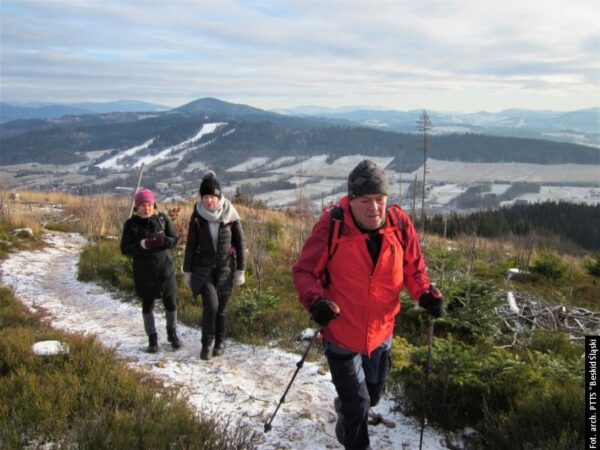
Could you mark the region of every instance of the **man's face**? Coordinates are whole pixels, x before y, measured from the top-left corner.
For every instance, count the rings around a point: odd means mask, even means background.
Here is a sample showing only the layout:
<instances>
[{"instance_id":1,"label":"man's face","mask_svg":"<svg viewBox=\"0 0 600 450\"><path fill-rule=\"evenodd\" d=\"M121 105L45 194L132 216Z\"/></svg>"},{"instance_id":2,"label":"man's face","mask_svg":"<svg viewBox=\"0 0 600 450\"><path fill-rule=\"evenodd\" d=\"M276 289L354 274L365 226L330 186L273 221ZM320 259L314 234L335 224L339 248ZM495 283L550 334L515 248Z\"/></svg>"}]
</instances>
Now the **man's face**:
<instances>
[{"instance_id":1,"label":"man's face","mask_svg":"<svg viewBox=\"0 0 600 450\"><path fill-rule=\"evenodd\" d=\"M368 194L350 200L350 205L354 218L361 227L368 230L374 230L380 227L385 217L385 213L387 205L387 195L379 194Z\"/></svg>"}]
</instances>

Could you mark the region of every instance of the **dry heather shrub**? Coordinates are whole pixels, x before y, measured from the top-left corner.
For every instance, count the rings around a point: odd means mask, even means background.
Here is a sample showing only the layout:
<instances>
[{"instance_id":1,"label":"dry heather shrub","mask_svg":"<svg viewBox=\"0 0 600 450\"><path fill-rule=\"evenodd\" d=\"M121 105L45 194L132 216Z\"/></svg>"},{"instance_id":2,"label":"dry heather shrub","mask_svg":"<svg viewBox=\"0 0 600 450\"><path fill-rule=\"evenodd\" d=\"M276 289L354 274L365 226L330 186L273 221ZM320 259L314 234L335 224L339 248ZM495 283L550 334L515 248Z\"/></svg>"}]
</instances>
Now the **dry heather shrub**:
<instances>
[{"instance_id":1,"label":"dry heather shrub","mask_svg":"<svg viewBox=\"0 0 600 450\"><path fill-rule=\"evenodd\" d=\"M21 196L16 200L14 193L4 190L0 190L0 221L6 224L11 228L30 228L37 237L39 235L42 227L39 219L39 215L31 200L23 200Z\"/></svg>"},{"instance_id":2,"label":"dry heather shrub","mask_svg":"<svg viewBox=\"0 0 600 450\"><path fill-rule=\"evenodd\" d=\"M75 218L77 221L77 230L88 237L114 235L120 235L123 224L127 217L129 210L129 199L121 197L97 196L84 196L82 197L72 197L65 205L65 216L68 218Z\"/></svg>"},{"instance_id":3,"label":"dry heather shrub","mask_svg":"<svg viewBox=\"0 0 600 450\"><path fill-rule=\"evenodd\" d=\"M95 236L118 235L127 216L129 206L129 199L124 197L104 196L77 196L62 192L20 191L18 201L11 200L15 195L7 191L0 191L0 211L1 219L11 225L17 226L28 226L36 230L48 224L67 223L69 227L89 237Z\"/></svg>"},{"instance_id":4,"label":"dry heather shrub","mask_svg":"<svg viewBox=\"0 0 600 450\"><path fill-rule=\"evenodd\" d=\"M184 249L187 238L188 227L193 207L193 202L187 202L185 203L178 203L162 204L158 205L158 211L164 211L170 218L179 236L179 240L177 246L180 249Z\"/></svg>"}]
</instances>

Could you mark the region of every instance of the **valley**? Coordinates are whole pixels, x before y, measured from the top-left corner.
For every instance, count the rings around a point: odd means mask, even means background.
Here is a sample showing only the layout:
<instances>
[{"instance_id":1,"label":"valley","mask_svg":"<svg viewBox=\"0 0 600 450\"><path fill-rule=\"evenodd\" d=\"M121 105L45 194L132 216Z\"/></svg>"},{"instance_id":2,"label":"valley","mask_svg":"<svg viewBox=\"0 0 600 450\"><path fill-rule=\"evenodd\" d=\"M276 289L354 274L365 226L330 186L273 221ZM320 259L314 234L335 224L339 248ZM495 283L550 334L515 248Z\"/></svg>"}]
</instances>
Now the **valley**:
<instances>
[{"instance_id":1,"label":"valley","mask_svg":"<svg viewBox=\"0 0 600 450\"><path fill-rule=\"evenodd\" d=\"M315 211L337 200L346 192L346 176L361 159L371 159L386 170L391 184L391 199L407 209L420 208L422 199L423 155L418 134L369 128L358 122L366 116L328 117L284 115L211 99L202 99L166 112L102 114L45 119L13 121L0 125L0 186L5 189L61 190L78 194L128 195L135 186L140 169L144 167L142 184L156 191L161 201L186 201L196 196L200 177L209 168L217 173L229 198L241 196L259 201L269 207L279 209L295 208L300 204ZM446 117L433 115L441 123L429 141L424 205L432 213L502 206L517 202L564 201L595 205L600 202L600 150L596 147L536 139L466 133L444 134ZM481 127L482 118L470 118ZM489 114L485 121L494 122Z\"/></svg>"}]
</instances>

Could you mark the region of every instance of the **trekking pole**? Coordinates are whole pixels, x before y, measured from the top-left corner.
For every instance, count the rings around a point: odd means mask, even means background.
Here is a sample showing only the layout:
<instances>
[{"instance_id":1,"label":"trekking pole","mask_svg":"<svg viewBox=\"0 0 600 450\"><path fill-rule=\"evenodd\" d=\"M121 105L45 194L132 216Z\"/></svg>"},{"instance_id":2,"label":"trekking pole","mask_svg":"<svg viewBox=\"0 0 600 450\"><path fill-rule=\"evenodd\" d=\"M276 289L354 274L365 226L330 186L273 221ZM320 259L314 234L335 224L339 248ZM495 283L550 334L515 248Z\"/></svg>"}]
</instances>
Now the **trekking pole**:
<instances>
[{"instance_id":1,"label":"trekking pole","mask_svg":"<svg viewBox=\"0 0 600 450\"><path fill-rule=\"evenodd\" d=\"M420 431L420 435L419 450L422 450L424 428L425 424L426 402L426 397L429 386L429 380L431 360L432 348L434 329L434 324L435 320L433 317L429 317L429 321L427 341L428 348L427 353L427 357L425 371L425 384L422 396L421 426Z\"/></svg>"},{"instance_id":2,"label":"trekking pole","mask_svg":"<svg viewBox=\"0 0 600 450\"><path fill-rule=\"evenodd\" d=\"M137 182L137 185L133 192L132 200L129 215L129 217L132 217L135 205L135 195L137 192L140 186L144 168L145 163L142 163L139 174Z\"/></svg>"},{"instance_id":3,"label":"trekking pole","mask_svg":"<svg viewBox=\"0 0 600 450\"><path fill-rule=\"evenodd\" d=\"M272 427L271 424L277 413L281 405L281 404L285 402L285 398L300 369L301 369L304 363L305 359L317 337L320 331L316 331L311 338L307 347L300 361L296 363L297 368L292 377L287 387L276 408L269 420L265 423L264 428L264 432L266 433L271 430Z\"/></svg>"}]
</instances>

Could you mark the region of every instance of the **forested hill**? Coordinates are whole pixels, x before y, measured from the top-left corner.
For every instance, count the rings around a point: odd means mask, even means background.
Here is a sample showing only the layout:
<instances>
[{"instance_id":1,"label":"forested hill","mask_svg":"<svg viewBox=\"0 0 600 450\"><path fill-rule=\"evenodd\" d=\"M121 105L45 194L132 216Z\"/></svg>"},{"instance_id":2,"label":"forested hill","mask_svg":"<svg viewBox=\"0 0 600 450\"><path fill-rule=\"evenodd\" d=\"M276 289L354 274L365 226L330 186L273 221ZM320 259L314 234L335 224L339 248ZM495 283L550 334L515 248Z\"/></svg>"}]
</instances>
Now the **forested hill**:
<instances>
[{"instance_id":1,"label":"forested hill","mask_svg":"<svg viewBox=\"0 0 600 450\"><path fill-rule=\"evenodd\" d=\"M446 236L452 238L462 234L468 235L474 232L479 236L490 237L495 237L512 233L518 235L528 235L534 233L551 233L569 239L587 250L600 251L600 205L593 206L563 202L546 202L533 204L519 204L494 210L481 211L467 215L453 214L447 217ZM426 230L442 235L444 231L444 218L439 215L426 220Z\"/></svg>"},{"instance_id":2,"label":"forested hill","mask_svg":"<svg viewBox=\"0 0 600 450\"><path fill-rule=\"evenodd\" d=\"M589 147L543 140L509 137L503 137L475 134L456 134L443 136L434 136L431 140L431 155L434 159L476 162L515 162L545 164L563 164L568 163L591 164L600 164L600 149Z\"/></svg>"},{"instance_id":3,"label":"forested hill","mask_svg":"<svg viewBox=\"0 0 600 450\"><path fill-rule=\"evenodd\" d=\"M226 167L240 163L251 157L274 156L289 156L302 157L317 154L328 154L334 157L355 154L396 157L396 162L389 168L406 171L416 170L422 162L421 143L417 135L372 129L358 126L287 116L240 107L215 111L215 105L204 102L191 107L166 112L140 113L122 113L65 117L51 120L21 120L0 125L1 166L31 162L65 164L86 160L86 152L110 149L113 155L153 139L149 152L153 154L191 138L207 123L227 123L219 132L205 138L198 144L204 144L202 154L208 164ZM434 159L471 162L519 162L549 164L577 163L582 164L600 164L600 150L593 147L542 140L469 134L432 136L428 154Z\"/></svg>"}]
</instances>

